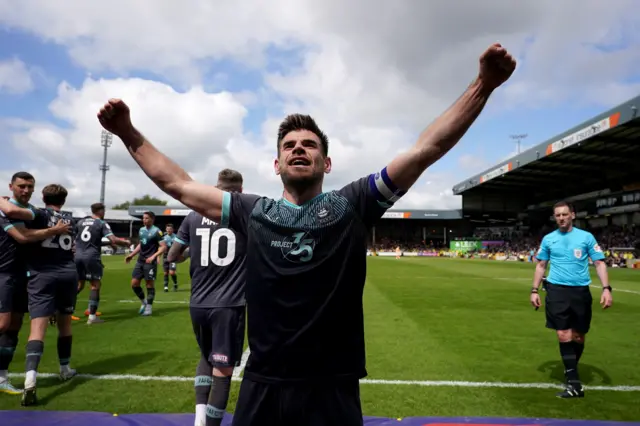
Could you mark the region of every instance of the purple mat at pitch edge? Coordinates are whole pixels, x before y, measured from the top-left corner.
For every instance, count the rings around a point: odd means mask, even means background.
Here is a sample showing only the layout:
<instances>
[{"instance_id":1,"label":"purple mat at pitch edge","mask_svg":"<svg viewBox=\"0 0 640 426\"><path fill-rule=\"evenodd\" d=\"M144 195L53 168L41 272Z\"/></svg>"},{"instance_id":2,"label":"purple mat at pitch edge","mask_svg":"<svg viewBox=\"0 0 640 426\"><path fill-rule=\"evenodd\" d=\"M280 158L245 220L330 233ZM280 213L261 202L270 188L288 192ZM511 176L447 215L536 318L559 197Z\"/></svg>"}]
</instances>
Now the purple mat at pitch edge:
<instances>
[{"instance_id":1,"label":"purple mat at pitch edge","mask_svg":"<svg viewBox=\"0 0 640 426\"><path fill-rule=\"evenodd\" d=\"M132 414L115 416L109 413L91 412L25 411L0 411L0 425L5 426L148 426L193 426L194 414ZM623 426L640 425L640 422L585 421L581 420L529 419L505 418L481 418L461 417L453 418L431 417L413 417L400 420L375 417L364 417L364 426L427 426L450 425L472 426L485 425L519 425L568 426ZM223 422L223 426L231 426L231 417L227 416Z\"/></svg>"}]
</instances>

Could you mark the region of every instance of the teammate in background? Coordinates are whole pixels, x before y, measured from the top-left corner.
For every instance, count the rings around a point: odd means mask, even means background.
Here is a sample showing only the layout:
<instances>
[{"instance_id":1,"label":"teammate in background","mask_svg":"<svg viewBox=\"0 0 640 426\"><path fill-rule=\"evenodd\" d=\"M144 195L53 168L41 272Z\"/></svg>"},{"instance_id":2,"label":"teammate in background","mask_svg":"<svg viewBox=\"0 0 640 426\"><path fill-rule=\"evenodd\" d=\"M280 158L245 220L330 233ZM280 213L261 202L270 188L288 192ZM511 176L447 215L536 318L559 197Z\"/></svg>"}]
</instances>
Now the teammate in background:
<instances>
[{"instance_id":1,"label":"teammate in background","mask_svg":"<svg viewBox=\"0 0 640 426\"><path fill-rule=\"evenodd\" d=\"M164 237L164 241L166 245L167 252L164 256L163 266L164 276L164 291L167 292L169 291L169 277L170 275L173 282L175 292L178 288L177 276L176 271L176 263L168 261L168 252L171 248L174 241L176 237L174 230L173 224L167 224L165 230L166 233Z\"/></svg>"},{"instance_id":2,"label":"teammate in background","mask_svg":"<svg viewBox=\"0 0 640 426\"><path fill-rule=\"evenodd\" d=\"M402 254L401 250L399 246L397 246L395 250L395 254L396 254L395 258L398 259L402 258L401 257L401 253Z\"/></svg>"},{"instance_id":3,"label":"teammate in background","mask_svg":"<svg viewBox=\"0 0 640 426\"><path fill-rule=\"evenodd\" d=\"M191 262L190 266L191 288L190 310L193 328L201 353L201 358L196 369L195 390L196 409L195 426L220 426L226 409L234 367L240 364L243 350L245 327L245 301L244 296L246 245L246 234L237 234L231 229L220 225L192 210L183 221L168 256L169 262L184 262L183 251L190 246ZM241 174L234 170L226 169L219 172L217 186L222 191L242 192L243 179Z\"/></svg>"},{"instance_id":4,"label":"teammate in background","mask_svg":"<svg viewBox=\"0 0 640 426\"><path fill-rule=\"evenodd\" d=\"M25 382L22 400L22 405L29 406L37 403L36 390L36 379L38 367L44 348L44 338L49 318L57 313L57 324L59 332L57 346L60 368L60 378L64 381L76 376L76 371L69 366L72 349L72 340L71 317L76 302L78 278L72 249L74 240L72 227L71 234L61 234L38 243L29 244L25 259L29 276L27 286L31 329L26 347ZM45 229L55 227L60 221L70 226L74 223L71 214L60 212L68 193L62 185L52 184L44 187L42 192L45 209L35 209L35 220L24 224L31 229Z\"/></svg>"},{"instance_id":5,"label":"teammate in background","mask_svg":"<svg viewBox=\"0 0 640 426\"><path fill-rule=\"evenodd\" d=\"M17 172L12 178L10 187L15 197L10 201L0 198L0 393L18 395L23 392L11 385L8 376L8 371L18 343L18 335L23 322L24 313L28 312L28 306L26 285L27 279L27 271L20 252L19 244L25 244L46 239L69 231L69 227L61 222L56 227L43 230L31 230L24 228L24 222L35 218L35 213L28 204L35 185L35 178L26 172Z\"/></svg>"},{"instance_id":6,"label":"teammate in background","mask_svg":"<svg viewBox=\"0 0 640 426\"><path fill-rule=\"evenodd\" d=\"M366 249L369 232L375 223L417 180L426 169L453 148L480 114L493 91L508 79L515 69L515 61L501 45L495 43L480 58L479 74L460 98L422 133L413 147L399 155L381 170L351 183L337 191L322 193L324 174L330 172L332 164L328 154L328 139L311 117L297 114L287 117L279 128L274 170L282 178L284 189L281 200L223 191L213 186L197 183L180 167L154 147L131 123L129 107L119 99L109 100L98 113L98 119L104 128L120 137L134 159L159 188L205 217L220 223L221 228L229 226L238 234L248 233L247 267L245 291L247 306L248 335L251 354L246 366L232 425L294 424L300 426L337 424L348 426L363 425L358 380L366 375L362 295L366 276ZM329 348L339 348L339 359L326 355Z\"/></svg>"},{"instance_id":7,"label":"teammate in background","mask_svg":"<svg viewBox=\"0 0 640 426\"><path fill-rule=\"evenodd\" d=\"M162 231L154 225L155 217L154 212L145 212L143 215L143 226L139 231L139 242L135 249L124 259L127 264L139 253L138 259L133 271L131 285L134 292L141 302L139 313L144 316L148 316L152 314L152 305L155 298L155 281L157 274L157 258L165 252L166 248ZM140 283L143 278L146 282L147 294L146 298Z\"/></svg>"},{"instance_id":8,"label":"teammate in background","mask_svg":"<svg viewBox=\"0 0 640 426\"><path fill-rule=\"evenodd\" d=\"M576 215L573 208L568 202L559 202L554 207L553 212L558 228L544 237L536 257L539 261L536 267L530 299L531 304L537 309L541 306L538 290L549 261L550 269L547 281L547 293L545 302L546 326L556 331L559 342L560 352L565 368L566 385L564 390L556 395L560 398L574 398L585 396L578 372L578 364L584 350L585 336L589 332L592 316L592 297L589 287L591 280L589 270L589 257L593 261L603 289L599 302L605 310L612 305L612 290L609 283L604 254L592 234L572 226Z\"/></svg>"},{"instance_id":9,"label":"teammate in background","mask_svg":"<svg viewBox=\"0 0 640 426\"><path fill-rule=\"evenodd\" d=\"M104 322L97 311L99 305L101 282L104 267L101 261L102 238L107 238L112 245L128 246L132 243L128 240L116 237L111 230L110 226L104 221L105 207L103 203L96 203L91 205L92 216L86 217L77 222L75 232L76 236L75 243L76 250L75 255L75 262L78 275L78 294L84 287L85 281L89 281L91 289L89 297L89 306L85 313L88 318L87 325Z\"/></svg>"}]
</instances>

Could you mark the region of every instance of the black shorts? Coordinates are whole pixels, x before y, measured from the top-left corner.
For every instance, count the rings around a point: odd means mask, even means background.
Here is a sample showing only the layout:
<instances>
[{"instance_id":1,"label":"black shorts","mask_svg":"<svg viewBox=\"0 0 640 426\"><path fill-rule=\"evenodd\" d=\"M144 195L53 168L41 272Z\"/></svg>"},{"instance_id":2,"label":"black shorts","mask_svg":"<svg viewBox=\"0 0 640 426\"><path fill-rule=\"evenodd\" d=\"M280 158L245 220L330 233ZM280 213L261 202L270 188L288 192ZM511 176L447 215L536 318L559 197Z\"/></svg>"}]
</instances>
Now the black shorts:
<instances>
[{"instance_id":1,"label":"black shorts","mask_svg":"<svg viewBox=\"0 0 640 426\"><path fill-rule=\"evenodd\" d=\"M27 283L28 301L28 307L31 318L49 317L57 313L71 315L74 311L77 297L78 279L77 271L74 269L56 271L31 273Z\"/></svg>"},{"instance_id":2,"label":"black shorts","mask_svg":"<svg viewBox=\"0 0 640 426\"><path fill-rule=\"evenodd\" d=\"M260 426L264 425L293 426L324 426L329 425L352 426L362 426L363 422L358 379L352 379L329 382L272 384L257 382L244 378L242 382L233 420L232 426Z\"/></svg>"},{"instance_id":3,"label":"black shorts","mask_svg":"<svg viewBox=\"0 0 640 426\"><path fill-rule=\"evenodd\" d=\"M155 281L157 273L157 263L148 264L144 262L137 262L133 270L132 274L132 278L138 280Z\"/></svg>"},{"instance_id":4,"label":"black shorts","mask_svg":"<svg viewBox=\"0 0 640 426\"><path fill-rule=\"evenodd\" d=\"M176 263L174 262L168 263L170 262L164 261L163 264L163 269L165 273L169 272L170 271L176 271L177 267Z\"/></svg>"},{"instance_id":5,"label":"black shorts","mask_svg":"<svg viewBox=\"0 0 640 426\"><path fill-rule=\"evenodd\" d=\"M75 262L79 280L85 281L102 280L104 267L102 263L100 258L76 258Z\"/></svg>"},{"instance_id":6,"label":"black shorts","mask_svg":"<svg viewBox=\"0 0 640 426\"><path fill-rule=\"evenodd\" d=\"M548 282L545 304L546 318L546 326L551 329L558 330L575 330L583 334L589 332L592 316L592 305L593 299L590 291L589 286L570 286L553 284Z\"/></svg>"},{"instance_id":7,"label":"black shorts","mask_svg":"<svg viewBox=\"0 0 640 426\"><path fill-rule=\"evenodd\" d=\"M237 307L203 308L191 307L190 311L194 333L203 356L215 367L232 367L240 365L243 350L245 329L245 306Z\"/></svg>"},{"instance_id":8,"label":"black shorts","mask_svg":"<svg viewBox=\"0 0 640 426\"><path fill-rule=\"evenodd\" d=\"M27 282L26 271L22 271L14 273L6 272L0 272L0 313L7 313L11 312L18 313L24 313L28 312L27 291Z\"/></svg>"}]
</instances>

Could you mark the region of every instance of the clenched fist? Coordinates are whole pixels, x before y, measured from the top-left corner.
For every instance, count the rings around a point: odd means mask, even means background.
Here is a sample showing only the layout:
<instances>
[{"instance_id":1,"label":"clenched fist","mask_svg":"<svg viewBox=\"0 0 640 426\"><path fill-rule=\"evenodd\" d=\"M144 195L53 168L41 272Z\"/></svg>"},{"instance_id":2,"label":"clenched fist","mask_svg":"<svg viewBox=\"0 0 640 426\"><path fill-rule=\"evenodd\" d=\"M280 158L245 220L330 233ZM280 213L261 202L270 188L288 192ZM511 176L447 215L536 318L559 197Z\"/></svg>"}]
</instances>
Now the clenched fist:
<instances>
[{"instance_id":1,"label":"clenched fist","mask_svg":"<svg viewBox=\"0 0 640 426\"><path fill-rule=\"evenodd\" d=\"M481 56L479 60L479 79L488 89L492 90L497 88L510 78L516 67L516 62L512 55L503 47L499 43L495 43L488 48Z\"/></svg>"},{"instance_id":2,"label":"clenched fist","mask_svg":"<svg viewBox=\"0 0 640 426\"><path fill-rule=\"evenodd\" d=\"M133 127L130 116L130 109L121 99L110 99L100 110L97 115L98 119L103 127L108 131L120 137L132 131Z\"/></svg>"}]
</instances>

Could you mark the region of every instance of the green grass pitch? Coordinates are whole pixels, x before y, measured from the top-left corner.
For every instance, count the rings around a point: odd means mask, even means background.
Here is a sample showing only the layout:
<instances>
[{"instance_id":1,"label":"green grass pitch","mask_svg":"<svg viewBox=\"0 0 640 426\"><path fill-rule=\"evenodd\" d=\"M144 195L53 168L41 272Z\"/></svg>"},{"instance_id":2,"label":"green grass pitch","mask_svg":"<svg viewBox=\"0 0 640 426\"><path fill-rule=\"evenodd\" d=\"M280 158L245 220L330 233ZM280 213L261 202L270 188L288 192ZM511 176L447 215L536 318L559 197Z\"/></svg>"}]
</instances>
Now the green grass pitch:
<instances>
[{"instance_id":1,"label":"green grass pitch","mask_svg":"<svg viewBox=\"0 0 640 426\"><path fill-rule=\"evenodd\" d=\"M526 384L561 384L562 369L555 335L544 327L544 310L534 311L528 301L533 269L531 264L451 259L395 258L369 258L364 300L366 328L368 379L386 381L397 380L403 383L363 383L361 387L363 410L366 415L392 417L425 416L485 416L575 418L609 420L640 420L640 391L613 390L626 386L640 386L640 272L630 270L609 270L614 291L614 307L604 313L597 305L600 291L594 287L594 320L580 368L586 385L608 387L602 390L590 389L582 400L560 400L554 397L555 389L530 387ZM40 406L29 409L102 411L116 413L153 412L193 412L192 380L199 354L192 332L188 311L188 265L179 265L180 292L163 293L160 276L153 317L139 317L139 305L130 288L130 275L133 265L125 265L121 256L103 258L106 267L100 308L106 323L87 327L84 320L75 323L72 365L83 375L123 375L105 380L79 377L65 384L47 376L39 379ZM57 373L56 330L49 328L40 372ZM12 368L13 373L22 372L28 327L24 327ZM0 410L21 409L19 396L0 395ZM82 315L89 295L86 288L78 297L78 313ZM236 380L228 409L233 410L239 386ZM183 380L169 381L156 380L160 376L181 376ZM13 382L21 386L21 379L13 377ZM328 357L337 348L327 348ZM483 382L482 386L470 382Z\"/></svg>"}]
</instances>

